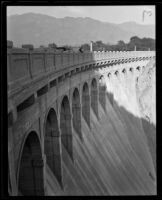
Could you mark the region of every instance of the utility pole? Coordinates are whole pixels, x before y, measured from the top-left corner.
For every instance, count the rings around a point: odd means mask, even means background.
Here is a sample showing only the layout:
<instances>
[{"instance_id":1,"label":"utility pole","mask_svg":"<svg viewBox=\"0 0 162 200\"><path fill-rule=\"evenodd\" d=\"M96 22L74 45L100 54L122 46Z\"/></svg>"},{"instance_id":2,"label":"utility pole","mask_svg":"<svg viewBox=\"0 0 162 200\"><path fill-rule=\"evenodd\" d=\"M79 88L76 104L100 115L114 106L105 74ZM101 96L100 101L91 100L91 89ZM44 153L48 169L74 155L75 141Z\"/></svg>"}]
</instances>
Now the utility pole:
<instances>
[{"instance_id":1,"label":"utility pole","mask_svg":"<svg viewBox=\"0 0 162 200\"><path fill-rule=\"evenodd\" d=\"M91 41L90 46L90 50L92 53L93 49L93 41Z\"/></svg>"},{"instance_id":2,"label":"utility pole","mask_svg":"<svg viewBox=\"0 0 162 200\"><path fill-rule=\"evenodd\" d=\"M136 44L134 50L135 52L136 50Z\"/></svg>"}]
</instances>

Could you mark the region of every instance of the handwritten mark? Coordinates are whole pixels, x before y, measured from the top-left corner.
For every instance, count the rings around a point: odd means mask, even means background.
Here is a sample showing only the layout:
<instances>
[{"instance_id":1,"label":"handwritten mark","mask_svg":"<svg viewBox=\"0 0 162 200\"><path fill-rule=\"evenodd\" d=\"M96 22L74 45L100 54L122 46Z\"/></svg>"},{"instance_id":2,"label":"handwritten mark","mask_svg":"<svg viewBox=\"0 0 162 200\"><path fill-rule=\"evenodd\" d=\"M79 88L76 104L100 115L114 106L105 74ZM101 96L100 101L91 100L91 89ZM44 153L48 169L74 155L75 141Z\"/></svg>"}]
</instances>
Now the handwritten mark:
<instances>
[{"instance_id":1,"label":"handwritten mark","mask_svg":"<svg viewBox=\"0 0 162 200\"><path fill-rule=\"evenodd\" d=\"M143 12L142 19L143 23L144 22L145 16L146 13L147 15L150 16L152 15L152 11L150 10L144 10Z\"/></svg>"}]
</instances>

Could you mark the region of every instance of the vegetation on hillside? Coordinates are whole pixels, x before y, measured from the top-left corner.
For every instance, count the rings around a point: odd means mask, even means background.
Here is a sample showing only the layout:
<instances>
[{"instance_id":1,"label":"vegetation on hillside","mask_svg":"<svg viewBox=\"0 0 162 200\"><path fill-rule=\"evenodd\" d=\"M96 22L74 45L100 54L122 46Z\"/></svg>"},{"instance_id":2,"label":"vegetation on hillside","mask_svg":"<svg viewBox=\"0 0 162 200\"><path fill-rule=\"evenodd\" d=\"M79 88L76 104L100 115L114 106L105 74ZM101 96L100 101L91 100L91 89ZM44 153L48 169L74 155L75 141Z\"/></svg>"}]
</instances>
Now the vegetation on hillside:
<instances>
[{"instance_id":1,"label":"vegetation on hillside","mask_svg":"<svg viewBox=\"0 0 162 200\"><path fill-rule=\"evenodd\" d=\"M129 42L127 43L123 42L125 41L119 40L117 44L113 45L103 43L100 39L100 41L93 42L93 51L131 51L136 50L140 51L155 50L155 40L151 38L142 38L142 39L136 36L132 36L134 37L131 37ZM89 51L90 49L90 45L86 43L86 44L81 45L81 49L84 51Z\"/></svg>"},{"instance_id":2,"label":"vegetation on hillside","mask_svg":"<svg viewBox=\"0 0 162 200\"><path fill-rule=\"evenodd\" d=\"M142 51L155 50L155 39L149 38L142 38L142 39L136 36L132 36L134 37L131 37L129 42L127 43L126 44L123 40L119 40L117 43L117 44L112 45L107 43L107 44L102 42L101 40L94 42L93 43L93 51L134 51L134 50L138 51ZM48 45L48 47L53 48L58 50L69 51L78 51L83 52L90 51L90 44L86 43L80 46L81 47L76 47L68 45L65 45L60 47L55 44L56 43L52 43ZM40 47L42 47L41 45Z\"/></svg>"}]
</instances>

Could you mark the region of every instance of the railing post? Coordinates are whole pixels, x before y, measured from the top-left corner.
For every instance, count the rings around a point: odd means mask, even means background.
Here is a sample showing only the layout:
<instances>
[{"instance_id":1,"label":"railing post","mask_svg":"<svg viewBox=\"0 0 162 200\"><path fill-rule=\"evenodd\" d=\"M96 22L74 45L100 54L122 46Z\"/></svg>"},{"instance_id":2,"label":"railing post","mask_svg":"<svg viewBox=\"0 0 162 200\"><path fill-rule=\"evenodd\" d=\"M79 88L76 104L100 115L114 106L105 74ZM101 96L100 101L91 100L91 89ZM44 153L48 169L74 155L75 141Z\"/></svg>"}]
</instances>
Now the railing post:
<instances>
[{"instance_id":1,"label":"railing post","mask_svg":"<svg viewBox=\"0 0 162 200\"><path fill-rule=\"evenodd\" d=\"M33 54L29 51L28 53L29 57L29 72L32 80L33 77L31 69L32 69L32 55L30 54Z\"/></svg>"},{"instance_id":2,"label":"railing post","mask_svg":"<svg viewBox=\"0 0 162 200\"><path fill-rule=\"evenodd\" d=\"M44 52L43 51L44 62L44 66L45 72L49 71L47 69L47 55L46 54L48 53Z\"/></svg>"}]
</instances>

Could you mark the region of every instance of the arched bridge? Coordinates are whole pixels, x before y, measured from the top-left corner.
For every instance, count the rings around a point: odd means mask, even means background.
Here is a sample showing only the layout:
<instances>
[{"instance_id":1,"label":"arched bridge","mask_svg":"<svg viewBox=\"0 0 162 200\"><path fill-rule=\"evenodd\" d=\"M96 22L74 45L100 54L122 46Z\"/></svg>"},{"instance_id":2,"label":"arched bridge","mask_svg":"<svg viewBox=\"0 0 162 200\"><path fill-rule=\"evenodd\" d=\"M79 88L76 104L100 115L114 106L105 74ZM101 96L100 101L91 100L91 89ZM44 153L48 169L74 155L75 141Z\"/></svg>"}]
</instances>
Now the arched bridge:
<instances>
[{"instance_id":1,"label":"arched bridge","mask_svg":"<svg viewBox=\"0 0 162 200\"><path fill-rule=\"evenodd\" d=\"M74 164L75 162L75 153L73 149L74 133L83 144L85 139L82 133L82 122L84 119L91 130L91 112L93 111L98 119L100 119L98 108L99 102L104 109L106 102L106 95L105 80L117 79L134 78L138 77L149 61L155 57L155 52L149 51L109 52L66 53L56 53L51 49L46 50L34 49L33 50L20 48L7 48L8 93L8 133L9 191L11 195L47 195L46 186L47 188L47 171L50 169L59 186L64 190L65 186L66 175L64 172L63 160L67 157L63 155L68 155Z\"/></svg>"}]
</instances>

